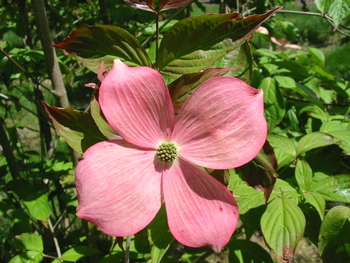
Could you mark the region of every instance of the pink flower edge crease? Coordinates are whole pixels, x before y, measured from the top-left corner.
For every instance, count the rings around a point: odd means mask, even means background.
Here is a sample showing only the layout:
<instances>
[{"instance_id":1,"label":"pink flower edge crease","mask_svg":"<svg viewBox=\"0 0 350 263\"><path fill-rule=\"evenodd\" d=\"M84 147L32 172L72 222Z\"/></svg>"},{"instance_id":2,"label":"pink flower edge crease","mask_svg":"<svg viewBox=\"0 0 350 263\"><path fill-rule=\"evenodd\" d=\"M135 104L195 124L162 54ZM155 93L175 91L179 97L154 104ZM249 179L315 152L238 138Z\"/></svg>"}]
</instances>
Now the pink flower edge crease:
<instances>
[{"instance_id":1,"label":"pink flower edge crease","mask_svg":"<svg viewBox=\"0 0 350 263\"><path fill-rule=\"evenodd\" d=\"M108 235L121 237L135 234L147 226L157 214L163 202L165 203L169 228L174 237L182 244L192 247L209 246L217 253L227 244L235 230L239 216L237 204L232 194L226 187L200 168L223 169L235 168L248 162L256 156L266 140L267 125L263 115L263 91L252 88L242 81L232 77L215 77L203 83L193 92L176 117L168 89L160 73L148 67L129 67L119 60L115 60L113 67L103 80L99 92L99 102L104 115L111 126L123 139L106 141L95 144L86 151L76 170L76 184L78 195L77 216L94 224ZM162 144L174 150L169 160L164 159Z\"/></svg>"}]
</instances>

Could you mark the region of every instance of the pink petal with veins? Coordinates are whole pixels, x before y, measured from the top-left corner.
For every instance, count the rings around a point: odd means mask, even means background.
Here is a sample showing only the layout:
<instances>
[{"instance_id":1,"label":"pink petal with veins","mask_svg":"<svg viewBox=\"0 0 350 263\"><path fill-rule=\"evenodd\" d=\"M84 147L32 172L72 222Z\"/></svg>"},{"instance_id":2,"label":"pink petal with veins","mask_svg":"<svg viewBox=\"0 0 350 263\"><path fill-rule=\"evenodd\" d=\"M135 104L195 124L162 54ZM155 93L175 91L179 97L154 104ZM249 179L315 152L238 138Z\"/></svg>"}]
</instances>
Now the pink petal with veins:
<instances>
[{"instance_id":1,"label":"pink petal with veins","mask_svg":"<svg viewBox=\"0 0 350 263\"><path fill-rule=\"evenodd\" d=\"M120 61L116 59L113 67L103 81L100 88L99 102L102 110L108 122L115 131L128 142L141 147L156 149L161 141L166 141L173 127L174 111L168 89L160 73L148 67L129 67Z\"/></svg>"},{"instance_id":2,"label":"pink petal with veins","mask_svg":"<svg viewBox=\"0 0 350 263\"><path fill-rule=\"evenodd\" d=\"M161 183L162 166L159 162L155 163L155 150L145 150L134 146L123 140L112 140L98 143L91 147L84 153L83 158L79 163L76 170L76 186L78 194L78 209L77 216L82 218L94 224L105 233L111 236L127 236L135 234L147 226L153 219L159 210L162 202Z\"/></svg>"},{"instance_id":3,"label":"pink petal with veins","mask_svg":"<svg viewBox=\"0 0 350 263\"><path fill-rule=\"evenodd\" d=\"M231 192L223 185L201 169L179 158L163 175L163 189L169 227L175 238L181 243L187 246L194 247L210 246L217 253L227 244L235 229L237 224L239 215L237 205Z\"/></svg>"},{"instance_id":4,"label":"pink petal with veins","mask_svg":"<svg viewBox=\"0 0 350 263\"><path fill-rule=\"evenodd\" d=\"M231 77L215 77L205 82L199 86L187 101L179 113L176 120L172 137L172 140L179 145L179 153L183 158L203 167L215 169L226 169L240 166L252 160L258 153L265 142L267 133L267 124L264 117L263 96L263 91L255 89L251 87L239 79Z\"/></svg>"}]
</instances>

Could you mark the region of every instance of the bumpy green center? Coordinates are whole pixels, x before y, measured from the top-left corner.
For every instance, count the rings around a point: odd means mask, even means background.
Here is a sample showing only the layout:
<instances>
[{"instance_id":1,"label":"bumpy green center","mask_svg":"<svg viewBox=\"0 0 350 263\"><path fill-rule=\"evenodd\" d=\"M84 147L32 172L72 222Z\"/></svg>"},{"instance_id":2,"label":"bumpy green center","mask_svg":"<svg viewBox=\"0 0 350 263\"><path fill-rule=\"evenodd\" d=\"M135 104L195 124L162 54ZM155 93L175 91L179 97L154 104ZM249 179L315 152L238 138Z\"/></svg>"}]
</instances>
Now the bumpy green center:
<instances>
[{"instance_id":1,"label":"bumpy green center","mask_svg":"<svg viewBox=\"0 0 350 263\"><path fill-rule=\"evenodd\" d=\"M166 162L171 162L176 158L177 154L177 150L174 144L172 143L162 143L157 150L157 156L161 161Z\"/></svg>"}]
</instances>

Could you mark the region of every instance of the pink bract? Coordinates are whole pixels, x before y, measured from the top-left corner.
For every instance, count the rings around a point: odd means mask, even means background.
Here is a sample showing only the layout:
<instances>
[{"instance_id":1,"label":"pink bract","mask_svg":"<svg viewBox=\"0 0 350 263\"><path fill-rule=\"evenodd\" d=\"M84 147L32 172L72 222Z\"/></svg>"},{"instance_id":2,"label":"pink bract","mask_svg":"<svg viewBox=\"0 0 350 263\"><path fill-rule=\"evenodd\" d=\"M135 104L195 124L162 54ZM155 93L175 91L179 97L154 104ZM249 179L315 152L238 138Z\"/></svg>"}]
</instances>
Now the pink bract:
<instances>
[{"instance_id":1,"label":"pink bract","mask_svg":"<svg viewBox=\"0 0 350 263\"><path fill-rule=\"evenodd\" d=\"M112 236L127 236L135 234L147 226L153 219L165 201L169 228L175 238L184 245L192 247L210 246L216 253L225 246L235 230L239 216L236 202L232 194L226 187L200 168L227 169L240 166L250 161L256 156L266 140L267 125L263 115L263 92L249 86L242 81L232 77L215 77L201 84L188 99L176 117L167 87L160 73L148 67L128 67L119 60L115 60L113 68L102 81L99 93L100 106L109 124L124 139L101 142L89 148L84 154L76 169L76 184L79 202L77 215L96 225L105 233ZM163 143L173 143L177 149L177 158L169 163L161 161L156 155L158 147Z\"/></svg>"}]
</instances>

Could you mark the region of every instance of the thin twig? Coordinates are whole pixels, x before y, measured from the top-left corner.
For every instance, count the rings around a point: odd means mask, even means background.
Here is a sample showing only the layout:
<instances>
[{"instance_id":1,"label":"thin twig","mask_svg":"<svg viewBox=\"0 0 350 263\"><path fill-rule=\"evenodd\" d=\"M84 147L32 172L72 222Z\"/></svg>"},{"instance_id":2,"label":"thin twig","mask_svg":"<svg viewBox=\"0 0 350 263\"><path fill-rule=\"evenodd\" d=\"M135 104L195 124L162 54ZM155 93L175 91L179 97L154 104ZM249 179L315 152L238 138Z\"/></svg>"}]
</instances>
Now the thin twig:
<instances>
[{"instance_id":1,"label":"thin twig","mask_svg":"<svg viewBox=\"0 0 350 263\"><path fill-rule=\"evenodd\" d=\"M126 244L125 255L125 263L130 263L129 256L130 258L130 248L131 236L128 236L126 240Z\"/></svg>"},{"instance_id":2,"label":"thin twig","mask_svg":"<svg viewBox=\"0 0 350 263\"><path fill-rule=\"evenodd\" d=\"M61 252L58 242L55 231L51 223L51 221L52 220L48 219L48 225L50 230L53 237L53 241L55 246L58 258L61 258Z\"/></svg>"}]
</instances>

